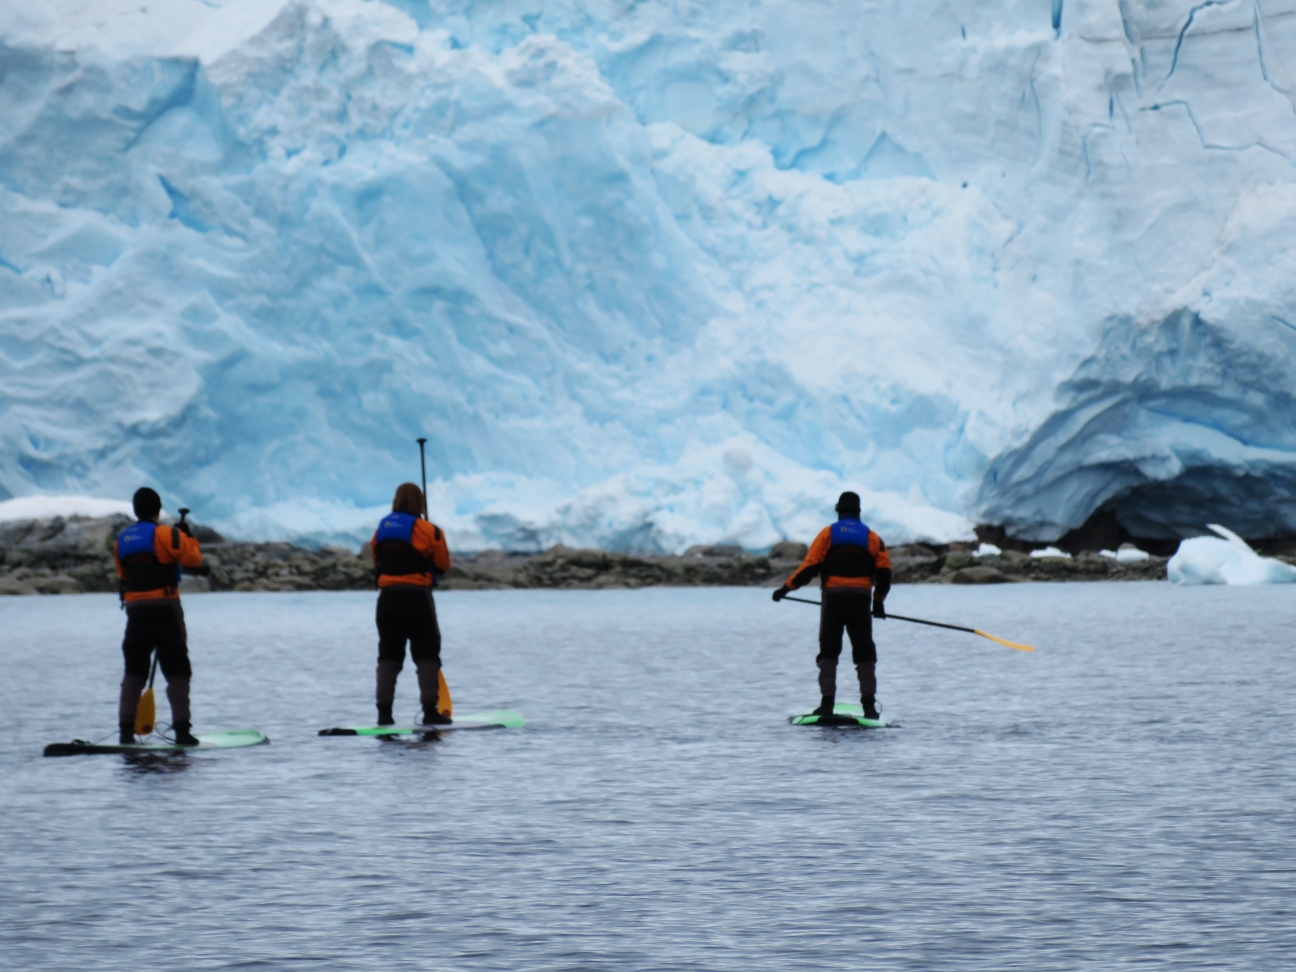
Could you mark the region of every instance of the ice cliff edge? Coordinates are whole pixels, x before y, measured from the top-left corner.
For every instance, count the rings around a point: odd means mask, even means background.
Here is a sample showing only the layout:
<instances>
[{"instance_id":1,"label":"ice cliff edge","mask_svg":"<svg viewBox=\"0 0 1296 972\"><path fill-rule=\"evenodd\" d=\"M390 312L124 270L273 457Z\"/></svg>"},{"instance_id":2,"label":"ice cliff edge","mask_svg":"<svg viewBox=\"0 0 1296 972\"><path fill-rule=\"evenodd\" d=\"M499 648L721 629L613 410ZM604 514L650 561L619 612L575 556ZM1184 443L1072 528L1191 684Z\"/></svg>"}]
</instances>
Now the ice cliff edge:
<instances>
[{"instance_id":1,"label":"ice cliff edge","mask_svg":"<svg viewBox=\"0 0 1296 972\"><path fill-rule=\"evenodd\" d=\"M327 541L362 537L398 481L414 475L414 436L430 436L433 499L458 544L538 550L557 542L656 552L724 538L754 549L817 529L841 487L862 492L869 521L890 540L968 538L973 522L1000 523L1029 540L1052 540L1104 507L1140 536L1187 536L1220 519L1249 536L1296 532L1293 472L1296 182L1296 2L905 4L802 8L794 3L385 3L342 0L140 5L104 0L57 0L0 10L0 496L61 492L125 496L145 480L232 536Z\"/></svg>"}]
</instances>

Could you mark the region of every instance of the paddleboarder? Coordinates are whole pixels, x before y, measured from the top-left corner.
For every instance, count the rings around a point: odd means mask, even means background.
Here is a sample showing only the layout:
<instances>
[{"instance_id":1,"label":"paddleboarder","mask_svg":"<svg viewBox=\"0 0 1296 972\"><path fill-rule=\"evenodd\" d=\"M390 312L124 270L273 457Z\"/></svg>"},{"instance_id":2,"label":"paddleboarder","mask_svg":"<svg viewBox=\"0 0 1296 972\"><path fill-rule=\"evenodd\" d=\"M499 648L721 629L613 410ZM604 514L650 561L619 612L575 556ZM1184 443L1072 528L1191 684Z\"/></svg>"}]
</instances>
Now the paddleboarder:
<instances>
[{"instance_id":1,"label":"paddleboarder","mask_svg":"<svg viewBox=\"0 0 1296 972\"><path fill-rule=\"evenodd\" d=\"M418 485L406 482L397 488L390 513L380 522L372 541L372 554L375 562L379 592L376 615L379 638L376 680L376 699L379 726L394 725L392 710L398 675L403 668L406 642L417 671L424 725L449 725L452 720L438 711L441 638L432 593L436 577L450 569L450 556L443 531L426 518L425 494Z\"/></svg>"},{"instance_id":2,"label":"paddleboarder","mask_svg":"<svg viewBox=\"0 0 1296 972\"><path fill-rule=\"evenodd\" d=\"M876 703L876 651L872 636L871 618L885 619L884 601L890 589L892 576L890 557L883 539L861 522L861 500L855 492L842 492L835 508L839 519L819 532L798 570L773 595L773 600L779 601L817 576L821 576L822 600L817 662L822 702L815 715L832 715L836 692L836 672L843 645L843 629L850 637L865 717L874 720L880 718Z\"/></svg>"},{"instance_id":3,"label":"paddleboarder","mask_svg":"<svg viewBox=\"0 0 1296 972\"><path fill-rule=\"evenodd\" d=\"M150 661L154 651L166 681L176 744L190 746L199 744L192 732L189 695L192 672L187 650L187 634L179 594L180 567L199 568L202 563L200 545L183 519L177 526L158 525L162 502L157 492L144 486L133 495L133 508L138 521L122 530L116 541L114 555L127 622L122 648L125 664L119 703L120 745L135 744L135 718L141 695L150 676Z\"/></svg>"}]
</instances>

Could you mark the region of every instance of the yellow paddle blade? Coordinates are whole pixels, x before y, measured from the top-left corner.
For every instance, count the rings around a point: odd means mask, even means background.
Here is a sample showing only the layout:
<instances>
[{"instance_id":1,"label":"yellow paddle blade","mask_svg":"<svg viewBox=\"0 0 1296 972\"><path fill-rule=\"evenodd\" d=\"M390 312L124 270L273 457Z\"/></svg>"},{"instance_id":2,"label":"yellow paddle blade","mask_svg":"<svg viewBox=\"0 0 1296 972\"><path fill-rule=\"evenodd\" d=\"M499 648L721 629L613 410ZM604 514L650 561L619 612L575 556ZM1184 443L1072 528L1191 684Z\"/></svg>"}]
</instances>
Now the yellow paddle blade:
<instances>
[{"instance_id":1,"label":"yellow paddle blade","mask_svg":"<svg viewBox=\"0 0 1296 972\"><path fill-rule=\"evenodd\" d=\"M442 715L448 718L452 716L452 701L447 682L445 678L443 669L438 669L438 712Z\"/></svg>"},{"instance_id":2,"label":"yellow paddle blade","mask_svg":"<svg viewBox=\"0 0 1296 972\"><path fill-rule=\"evenodd\" d=\"M142 694L137 706L134 729L136 735L145 736L153 732L155 721L155 702L153 689L150 685Z\"/></svg>"},{"instance_id":3,"label":"yellow paddle blade","mask_svg":"<svg viewBox=\"0 0 1296 972\"><path fill-rule=\"evenodd\" d=\"M1012 642L977 629L974 629L974 633L1005 646L1016 650L1028 652L1034 652L1035 648L1032 646Z\"/></svg>"}]
</instances>

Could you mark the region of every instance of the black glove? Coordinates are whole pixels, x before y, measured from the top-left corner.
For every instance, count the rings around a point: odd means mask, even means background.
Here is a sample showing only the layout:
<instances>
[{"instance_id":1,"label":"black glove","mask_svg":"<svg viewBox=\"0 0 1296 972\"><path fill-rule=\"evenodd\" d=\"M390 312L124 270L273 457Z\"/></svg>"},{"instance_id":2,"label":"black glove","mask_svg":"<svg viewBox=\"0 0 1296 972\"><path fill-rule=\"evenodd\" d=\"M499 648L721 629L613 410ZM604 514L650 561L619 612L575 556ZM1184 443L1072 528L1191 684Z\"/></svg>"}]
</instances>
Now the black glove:
<instances>
[{"instance_id":1,"label":"black glove","mask_svg":"<svg viewBox=\"0 0 1296 972\"><path fill-rule=\"evenodd\" d=\"M792 591L787 585L783 585L772 593L772 599L776 602L780 601Z\"/></svg>"},{"instance_id":2,"label":"black glove","mask_svg":"<svg viewBox=\"0 0 1296 972\"><path fill-rule=\"evenodd\" d=\"M874 599L872 610L872 616L877 619L885 619L887 617L883 601Z\"/></svg>"},{"instance_id":3,"label":"black glove","mask_svg":"<svg viewBox=\"0 0 1296 972\"><path fill-rule=\"evenodd\" d=\"M192 538L193 534L190 526L188 522L182 520L177 525L180 532Z\"/></svg>"}]
</instances>

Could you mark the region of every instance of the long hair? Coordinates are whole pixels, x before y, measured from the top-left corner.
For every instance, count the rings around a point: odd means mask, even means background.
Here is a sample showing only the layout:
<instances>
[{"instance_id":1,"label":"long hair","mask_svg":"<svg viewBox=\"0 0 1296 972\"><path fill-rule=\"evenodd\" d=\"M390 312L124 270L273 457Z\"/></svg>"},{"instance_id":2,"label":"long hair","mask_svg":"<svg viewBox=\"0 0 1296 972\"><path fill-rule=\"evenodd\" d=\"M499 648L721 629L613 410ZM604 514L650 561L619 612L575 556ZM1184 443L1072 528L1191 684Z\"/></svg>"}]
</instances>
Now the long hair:
<instances>
[{"instance_id":1,"label":"long hair","mask_svg":"<svg viewBox=\"0 0 1296 972\"><path fill-rule=\"evenodd\" d=\"M423 493L417 484L407 482L402 484L397 489L392 504L392 512L402 512L416 516L424 515L425 509L425 503Z\"/></svg>"}]
</instances>

